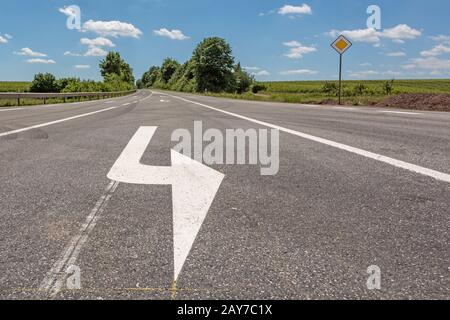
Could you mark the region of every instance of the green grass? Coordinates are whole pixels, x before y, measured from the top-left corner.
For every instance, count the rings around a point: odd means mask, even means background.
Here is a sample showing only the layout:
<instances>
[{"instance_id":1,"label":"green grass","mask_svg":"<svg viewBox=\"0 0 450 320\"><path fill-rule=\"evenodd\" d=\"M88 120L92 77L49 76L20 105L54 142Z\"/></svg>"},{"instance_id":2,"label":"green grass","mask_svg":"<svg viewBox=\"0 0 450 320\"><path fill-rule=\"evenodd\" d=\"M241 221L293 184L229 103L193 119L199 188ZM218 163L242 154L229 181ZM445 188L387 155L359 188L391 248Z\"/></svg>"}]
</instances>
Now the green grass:
<instances>
[{"instance_id":1,"label":"green grass","mask_svg":"<svg viewBox=\"0 0 450 320\"><path fill-rule=\"evenodd\" d=\"M251 100L294 103L306 103L310 104L333 103L337 103L337 95L327 95L322 91L322 87L327 81L291 81L289 82L262 82L268 89L258 94L246 93L241 95L221 93L222 94L210 94L210 95L230 98ZM379 80L367 81L344 81L343 86L343 97L345 104L354 105L372 105L384 100L387 96L383 91L382 87L385 80ZM437 79L435 80L395 80L392 95L400 94L423 93L450 94L450 79ZM365 88L363 95L354 94L353 90L358 84L363 84ZM328 81L337 84L337 81Z\"/></svg>"},{"instance_id":2,"label":"green grass","mask_svg":"<svg viewBox=\"0 0 450 320\"><path fill-rule=\"evenodd\" d=\"M27 92L29 89L31 83L29 82L16 82L0 81L0 92Z\"/></svg>"},{"instance_id":3,"label":"green grass","mask_svg":"<svg viewBox=\"0 0 450 320\"><path fill-rule=\"evenodd\" d=\"M28 92L31 84L30 82L18 82L0 81L0 93L10 92ZM47 99L46 104L57 104L66 102L70 103L71 102L85 101L96 100L93 98L89 99L87 98L83 98L80 100L77 98L67 98L66 100L62 99L55 98L53 99ZM21 99L21 106L26 106L41 105L44 103L42 99ZM0 107L12 107L17 106L17 99L0 99Z\"/></svg>"},{"instance_id":4,"label":"green grass","mask_svg":"<svg viewBox=\"0 0 450 320\"><path fill-rule=\"evenodd\" d=\"M395 80L394 85L394 94L405 93L446 93L450 94L450 79L437 80ZM264 84L268 87L267 92L272 93L321 93L321 89L326 81L293 81L291 82L265 82ZM353 87L359 84L365 85L368 89L383 95L381 88L385 81L379 80L375 80L371 81L344 81L344 86L349 87ZM328 81L330 82L339 83L336 81Z\"/></svg>"},{"instance_id":5,"label":"green grass","mask_svg":"<svg viewBox=\"0 0 450 320\"><path fill-rule=\"evenodd\" d=\"M67 98L65 102L64 99L53 98L51 99L47 99L46 104L60 104L65 103L82 102L87 101L96 100L98 99L91 98L93 99L83 98L80 100L77 98ZM28 106L41 105L45 102L41 99L21 99L21 106ZM15 99L0 99L0 108L5 107L17 107L17 100Z\"/></svg>"}]
</instances>

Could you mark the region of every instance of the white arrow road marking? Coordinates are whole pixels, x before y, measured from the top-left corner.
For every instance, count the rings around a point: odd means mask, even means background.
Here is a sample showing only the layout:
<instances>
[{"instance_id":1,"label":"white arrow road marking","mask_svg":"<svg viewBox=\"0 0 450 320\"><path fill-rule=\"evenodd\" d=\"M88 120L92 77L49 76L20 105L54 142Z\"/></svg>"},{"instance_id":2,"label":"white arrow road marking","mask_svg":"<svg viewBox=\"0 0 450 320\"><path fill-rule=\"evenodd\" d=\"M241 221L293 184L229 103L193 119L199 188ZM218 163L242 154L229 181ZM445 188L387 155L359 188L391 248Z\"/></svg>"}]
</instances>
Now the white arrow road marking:
<instances>
[{"instance_id":1,"label":"white arrow road marking","mask_svg":"<svg viewBox=\"0 0 450 320\"><path fill-rule=\"evenodd\" d=\"M177 281L187 258L219 188L225 176L220 173L171 149L172 167L161 167L144 165L139 163L158 127L141 127L132 138L108 174L108 178L112 180L130 184L157 185L172 185L174 254L174 282Z\"/></svg>"}]
</instances>

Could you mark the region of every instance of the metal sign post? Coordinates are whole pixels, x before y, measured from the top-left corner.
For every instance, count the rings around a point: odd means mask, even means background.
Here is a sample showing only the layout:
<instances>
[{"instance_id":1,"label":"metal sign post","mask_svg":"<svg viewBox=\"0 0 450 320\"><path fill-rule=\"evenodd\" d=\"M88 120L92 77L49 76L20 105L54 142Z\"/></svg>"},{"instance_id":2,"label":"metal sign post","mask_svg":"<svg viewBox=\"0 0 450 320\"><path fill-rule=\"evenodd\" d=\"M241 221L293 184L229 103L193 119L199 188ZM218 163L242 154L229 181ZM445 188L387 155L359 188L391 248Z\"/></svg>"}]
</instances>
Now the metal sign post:
<instances>
[{"instance_id":1,"label":"metal sign post","mask_svg":"<svg viewBox=\"0 0 450 320\"><path fill-rule=\"evenodd\" d=\"M330 45L339 53L340 57L339 68L339 105L343 104L342 103L342 73L343 59L343 55L352 45L352 44L345 36L341 35Z\"/></svg>"}]
</instances>

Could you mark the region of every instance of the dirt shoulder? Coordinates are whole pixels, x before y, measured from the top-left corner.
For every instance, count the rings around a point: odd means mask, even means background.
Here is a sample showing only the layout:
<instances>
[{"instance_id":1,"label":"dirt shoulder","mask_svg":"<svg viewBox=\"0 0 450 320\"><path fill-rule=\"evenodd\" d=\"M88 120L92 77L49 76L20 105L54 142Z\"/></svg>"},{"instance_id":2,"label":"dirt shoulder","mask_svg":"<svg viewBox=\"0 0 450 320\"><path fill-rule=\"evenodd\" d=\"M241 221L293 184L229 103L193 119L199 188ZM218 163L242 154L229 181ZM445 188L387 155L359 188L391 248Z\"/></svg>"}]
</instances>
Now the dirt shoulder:
<instances>
[{"instance_id":1,"label":"dirt shoulder","mask_svg":"<svg viewBox=\"0 0 450 320\"><path fill-rule=\"evenodd\" d=\"M450 95L446 94L401 94L394 96L390 97L376 104L375 106L380 107L396 108L405 109L417 110L436 111L443 111L450 112Z\"/></svg>"}]
</instances>

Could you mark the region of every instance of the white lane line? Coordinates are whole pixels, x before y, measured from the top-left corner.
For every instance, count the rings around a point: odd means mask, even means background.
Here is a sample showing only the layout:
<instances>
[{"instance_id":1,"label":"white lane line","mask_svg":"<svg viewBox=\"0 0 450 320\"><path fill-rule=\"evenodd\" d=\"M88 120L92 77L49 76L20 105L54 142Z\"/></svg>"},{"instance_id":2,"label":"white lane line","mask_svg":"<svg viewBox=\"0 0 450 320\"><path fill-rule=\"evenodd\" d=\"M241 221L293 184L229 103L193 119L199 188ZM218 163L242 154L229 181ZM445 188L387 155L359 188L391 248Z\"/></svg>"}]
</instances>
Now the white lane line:
<instances>
[{"instance_id":1,"label":"white lane line","mask_svg":"<svg viewBox=\"0 0 450 320\"><path fill-rule=\"evenodd\" d=\"M52 297L59 293L61 290L67 277L66 270L71 266L75 265L77 259L90 234L94 228L119 184L119 182L111 181L104 193L98 201L79 231L71 240L59 259L54 264L42 282L40 286L39 290L49 293Z\"/></svg>"},{"instance_id":2,"label":"white lane line","mask_svg":"<svg viewBox=\"0 0 450 320\"><path fill-rule=\"evenodd\" d=\"M153 96L153 92L150 92L152 93L148 96L140 100L140 102L141 102L145 101Z\"/></svg>"},{"instance_id":3,"label":"white lane line","mask_svg":"<svg viewBox=\"0 0 450 320\"><path fill-rule=\"evenodd\" d=\"M24 132L32 130L57 124L64 122L73 120L89 116L108 111L116 109L120 107L121 106L114 106L116 107L112 107L92 112L79 115L54 121L32 126L14 130L1 133L0 132L0 137L2 137L10 135ZM130 103L122 105L122 106L126 106L131 104ZM152 94L146 98L151 98Z\"/></svg>"},{"instance_id":4,"label":"white lane line","mask_svg":"<svg viewBox=\"0 0 450 320\"><path fill-rule=\"evenodd\" d=\"M0 109L0 112L11 111L18 111L25 110L25 108L14 108L12 109Z\"/></svg>"},{"instance_id":5,"label":"white lane line","mask_svg":"<svg viewBox=\"0 0 450 320\"><path fill-rule=\"evenodd\" d=\"M361 110L349 107L334 107L333 109L341 110L352 111L359 111Z\"/></svg>"},{"instance_id":6,"label":"white lane line","mask_svg":"<svg viewBox=\"0 0 450 320\"><path fill-rule=\"evenodd\" d=\"M309 140L330 146L342 150L362 156L371 159L391 165L395 167L403 169L433 178L440 181L450 183L450 175L445 173L430 169L392 158L343 144L304 133L297 131L272 124L267 122L261 121L237 114L209 106L204 104L168 94L165 94L171 97L190 103L197 105L245 120L264 126L271 128Z\"/></svg>"},{"instance_id":7,"label":"white lane line","mask_svg":"<svg viewBox=\"0 0 450 320\"><path fill-rule=\"evenodd\" d=\"M15 130L2 133L0 133L0 137L8 136L9 135L20 133L39 128L45 127L57 124L64 122L81 118L108 111L113 110L119 108L119 107L115 106L117 107L112 107L88 113L75 116L58 120L50 122L40 124Z\"/></svg>"},{"instance_id":8,"label":"white lane line","mask_svg":"<svg viewBox=\"0 0 450 320\"><path fill-rule=\"evenodd\" d=\"M393 111L379 111L382 113L387 113L398 114L413 115L422 115L422 113L409 112Z\"/></svg>"},{"instance_id":9,"label":"white lane line","mask_svg":"<svg viewBox=\"0 0 450 320\"><path fill-rule=\"evenodd\" d=\"M124 103L126 104L122 104L122 106L127 106L131 104L132 103Z\"/></svg>"}]
</instances>

